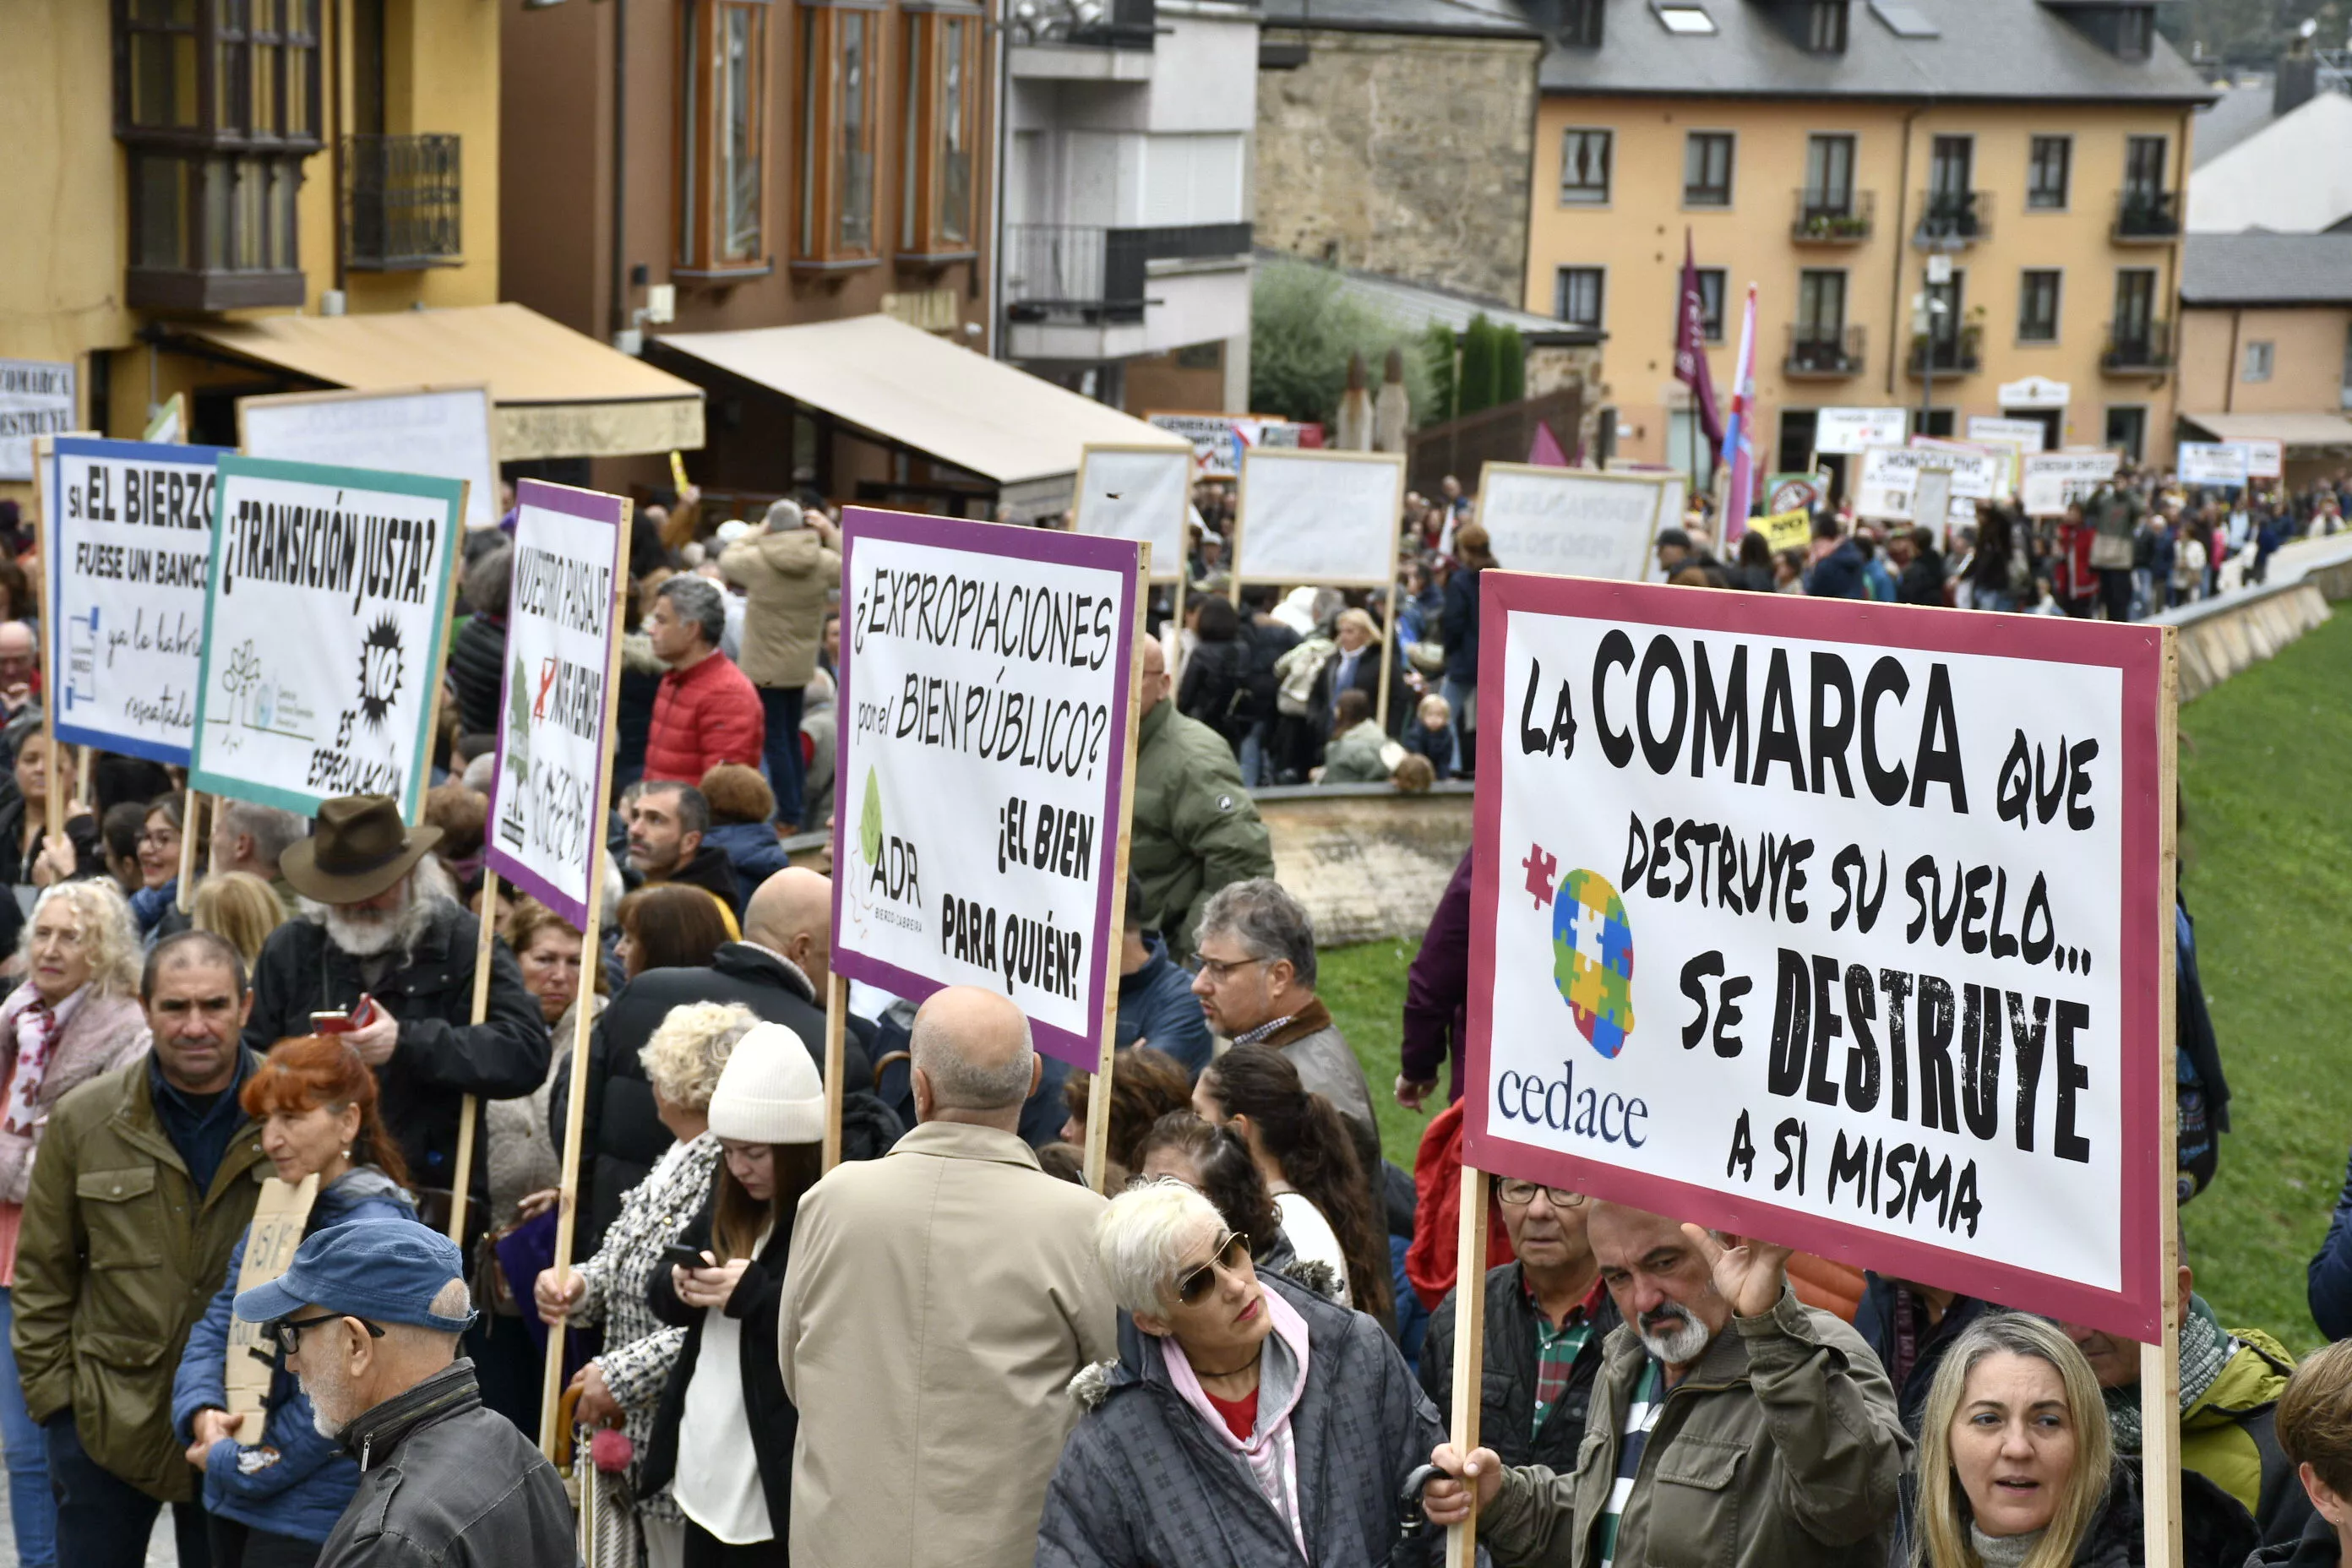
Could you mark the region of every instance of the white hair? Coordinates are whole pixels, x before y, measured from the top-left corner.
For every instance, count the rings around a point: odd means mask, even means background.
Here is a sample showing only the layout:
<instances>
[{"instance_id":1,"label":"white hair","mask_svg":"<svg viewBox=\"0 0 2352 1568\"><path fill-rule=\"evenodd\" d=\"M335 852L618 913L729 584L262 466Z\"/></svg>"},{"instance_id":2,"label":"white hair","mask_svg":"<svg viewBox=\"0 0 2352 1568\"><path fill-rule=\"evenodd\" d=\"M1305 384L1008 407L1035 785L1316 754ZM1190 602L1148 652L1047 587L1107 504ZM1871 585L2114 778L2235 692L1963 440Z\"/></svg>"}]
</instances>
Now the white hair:
<instances>
[{"instance_id":1,"label":"white hair","mask_svg":"<svg viewBox=\"0 0 2352 1568\"><path fill-rule=\"evenodd\" d=\"M1118 1306L1131 1314L1165 1312L1176 1271L1188 1247L1205 1232L1213 1239L1223 1226L1220 1213L1203 1194L1171 1176L1137 1183L1113 1199L1095 1225L1096 1253Z\"/></svg>"}]
</instances>

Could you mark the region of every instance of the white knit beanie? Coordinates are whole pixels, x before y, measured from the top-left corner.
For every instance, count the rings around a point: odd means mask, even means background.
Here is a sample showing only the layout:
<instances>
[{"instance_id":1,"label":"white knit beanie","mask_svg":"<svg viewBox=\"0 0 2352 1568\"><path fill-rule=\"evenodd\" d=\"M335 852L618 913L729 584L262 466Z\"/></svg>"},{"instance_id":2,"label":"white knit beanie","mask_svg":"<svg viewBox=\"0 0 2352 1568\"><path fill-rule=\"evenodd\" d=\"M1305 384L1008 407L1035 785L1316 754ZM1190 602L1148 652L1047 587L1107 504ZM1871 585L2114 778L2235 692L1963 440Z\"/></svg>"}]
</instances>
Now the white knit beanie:
<instances>
[{"instance_id":1,"label":"white knit beanie","mask_svg":"<svg viewBox=\"0 0 2352 1568\"><path fill-rule=\"evenodd\" d=\"M709 1128L719 1137L768 1145L821 1142L824 1130L824 1095L820 1075L801 1036L784 1025L764 1022L749 1030L734 1046L709 1106Z\"/></svg>"}]
</instances>

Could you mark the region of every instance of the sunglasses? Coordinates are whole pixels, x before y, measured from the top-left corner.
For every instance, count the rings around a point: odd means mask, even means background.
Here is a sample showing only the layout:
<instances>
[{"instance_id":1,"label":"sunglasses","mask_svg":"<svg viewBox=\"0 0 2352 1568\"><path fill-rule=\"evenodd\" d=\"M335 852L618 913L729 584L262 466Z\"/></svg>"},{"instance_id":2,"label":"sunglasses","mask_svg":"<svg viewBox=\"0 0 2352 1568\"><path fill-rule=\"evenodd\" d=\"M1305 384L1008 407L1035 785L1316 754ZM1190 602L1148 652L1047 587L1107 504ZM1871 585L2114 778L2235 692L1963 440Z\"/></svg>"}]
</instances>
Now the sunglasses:
<instances>
[{"instance_id":1,"label":"sunglasses","mask_svg":"<svg viewBox=\"0 0 2352 1568\"><path fill-rule=\"evenodd\" d=\"M1216 1272L1221 1267L1225 1272L1238 1275L1253 1270L1253 1255L1249 1237L1240 1233L1227 1232L1218 1244L1210 1259L1187 1271L1176 1282L1176 1295L1181 1303L1187 1306L1198 1305L1214 1287Z\"/></svg>"},{"instance_id":2,"label":"sunglasses","mask_svg":"<svg viewBox=\"0 0 2352 1568\"><path fill-rule=\"evenodd\" d=\"M1557 1186L1548 1186L1522 1180L1507 1180L1497 1184L1496 1196L1500 1203L1516 1207L1528 1205L1538 1191L1544 1192L1554 1207L1562 1209L1580 1206L1588 1202L1585 1194Z\"/></svg>"},{"instance_id":3,"label":"sunglasses","mask_svg":"<svg viewBox=\"0 0 2352 1568\"><path fill-rule=\"evenodd\" d=\"M298 1352L301 1331L309 1328L341 1321L344 1314L324 1314L306 1319L282 1318L265 1325L264 1332L268 1341L282 1355L289 1356ZM372 1322L355 1318L373 1338L383 1339L386 1331Z\"/></svg>"}]
</instances>

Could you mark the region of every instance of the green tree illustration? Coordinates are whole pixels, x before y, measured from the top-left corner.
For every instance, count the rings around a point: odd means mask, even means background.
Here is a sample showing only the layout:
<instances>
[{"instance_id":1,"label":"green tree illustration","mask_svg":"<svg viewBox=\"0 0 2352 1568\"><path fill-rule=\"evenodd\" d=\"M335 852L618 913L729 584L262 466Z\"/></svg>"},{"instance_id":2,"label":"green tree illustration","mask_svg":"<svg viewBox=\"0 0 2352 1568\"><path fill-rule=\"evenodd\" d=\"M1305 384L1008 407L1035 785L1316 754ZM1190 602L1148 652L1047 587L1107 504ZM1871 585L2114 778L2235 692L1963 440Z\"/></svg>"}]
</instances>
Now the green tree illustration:
<instances>
[{"instance_id":1,"label":"green tree illustration","mask_svg":"<svg viewBox=\"0 0 2352 1568\"><path fill-rule=\"evenodd\" d=\"M865 782L859 829L859 843L864 858L869 866L878 863L883 840L883 820L877 777L874 768L869 766Z\"/></svg>"}]
</instances>

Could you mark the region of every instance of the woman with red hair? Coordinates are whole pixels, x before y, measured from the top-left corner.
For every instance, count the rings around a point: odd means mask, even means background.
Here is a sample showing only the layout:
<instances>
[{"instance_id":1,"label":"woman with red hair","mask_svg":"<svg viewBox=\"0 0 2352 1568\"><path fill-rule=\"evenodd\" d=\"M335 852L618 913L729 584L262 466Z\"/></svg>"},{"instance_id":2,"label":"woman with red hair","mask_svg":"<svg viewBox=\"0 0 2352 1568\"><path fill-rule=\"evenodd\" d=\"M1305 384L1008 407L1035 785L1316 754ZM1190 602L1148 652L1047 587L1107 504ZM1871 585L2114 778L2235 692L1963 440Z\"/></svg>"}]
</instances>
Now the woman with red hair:
<instances>
[{"instance_id":1,"label":"woman with red hair","mask_svg":"<svg viewBox=\"0 0 2352 1568\"><path fill-rule=\"evenodd\" d=\"M201 1471L215 1568L286 1568L312 1563L359 1485L359 1469L337 1442L316 1428L310 1402L281 1363L274 1372L257 1432L241 1428L254 1417L228 1415L226 1373L232 1313L249 1230L232 1253L224 1284L191 1333L175 1381L172 1421L191 1463ZM398 1144L380 1118L376 1080L354 1047L341 1036L312 1036L279 1041L244 1085L238 1100L248 1117L263 1122L262 1143L278 1179L291 1184L319 1178L304 1233L352 1222L416 1223Z\"/></svg>"}]
</instances>

